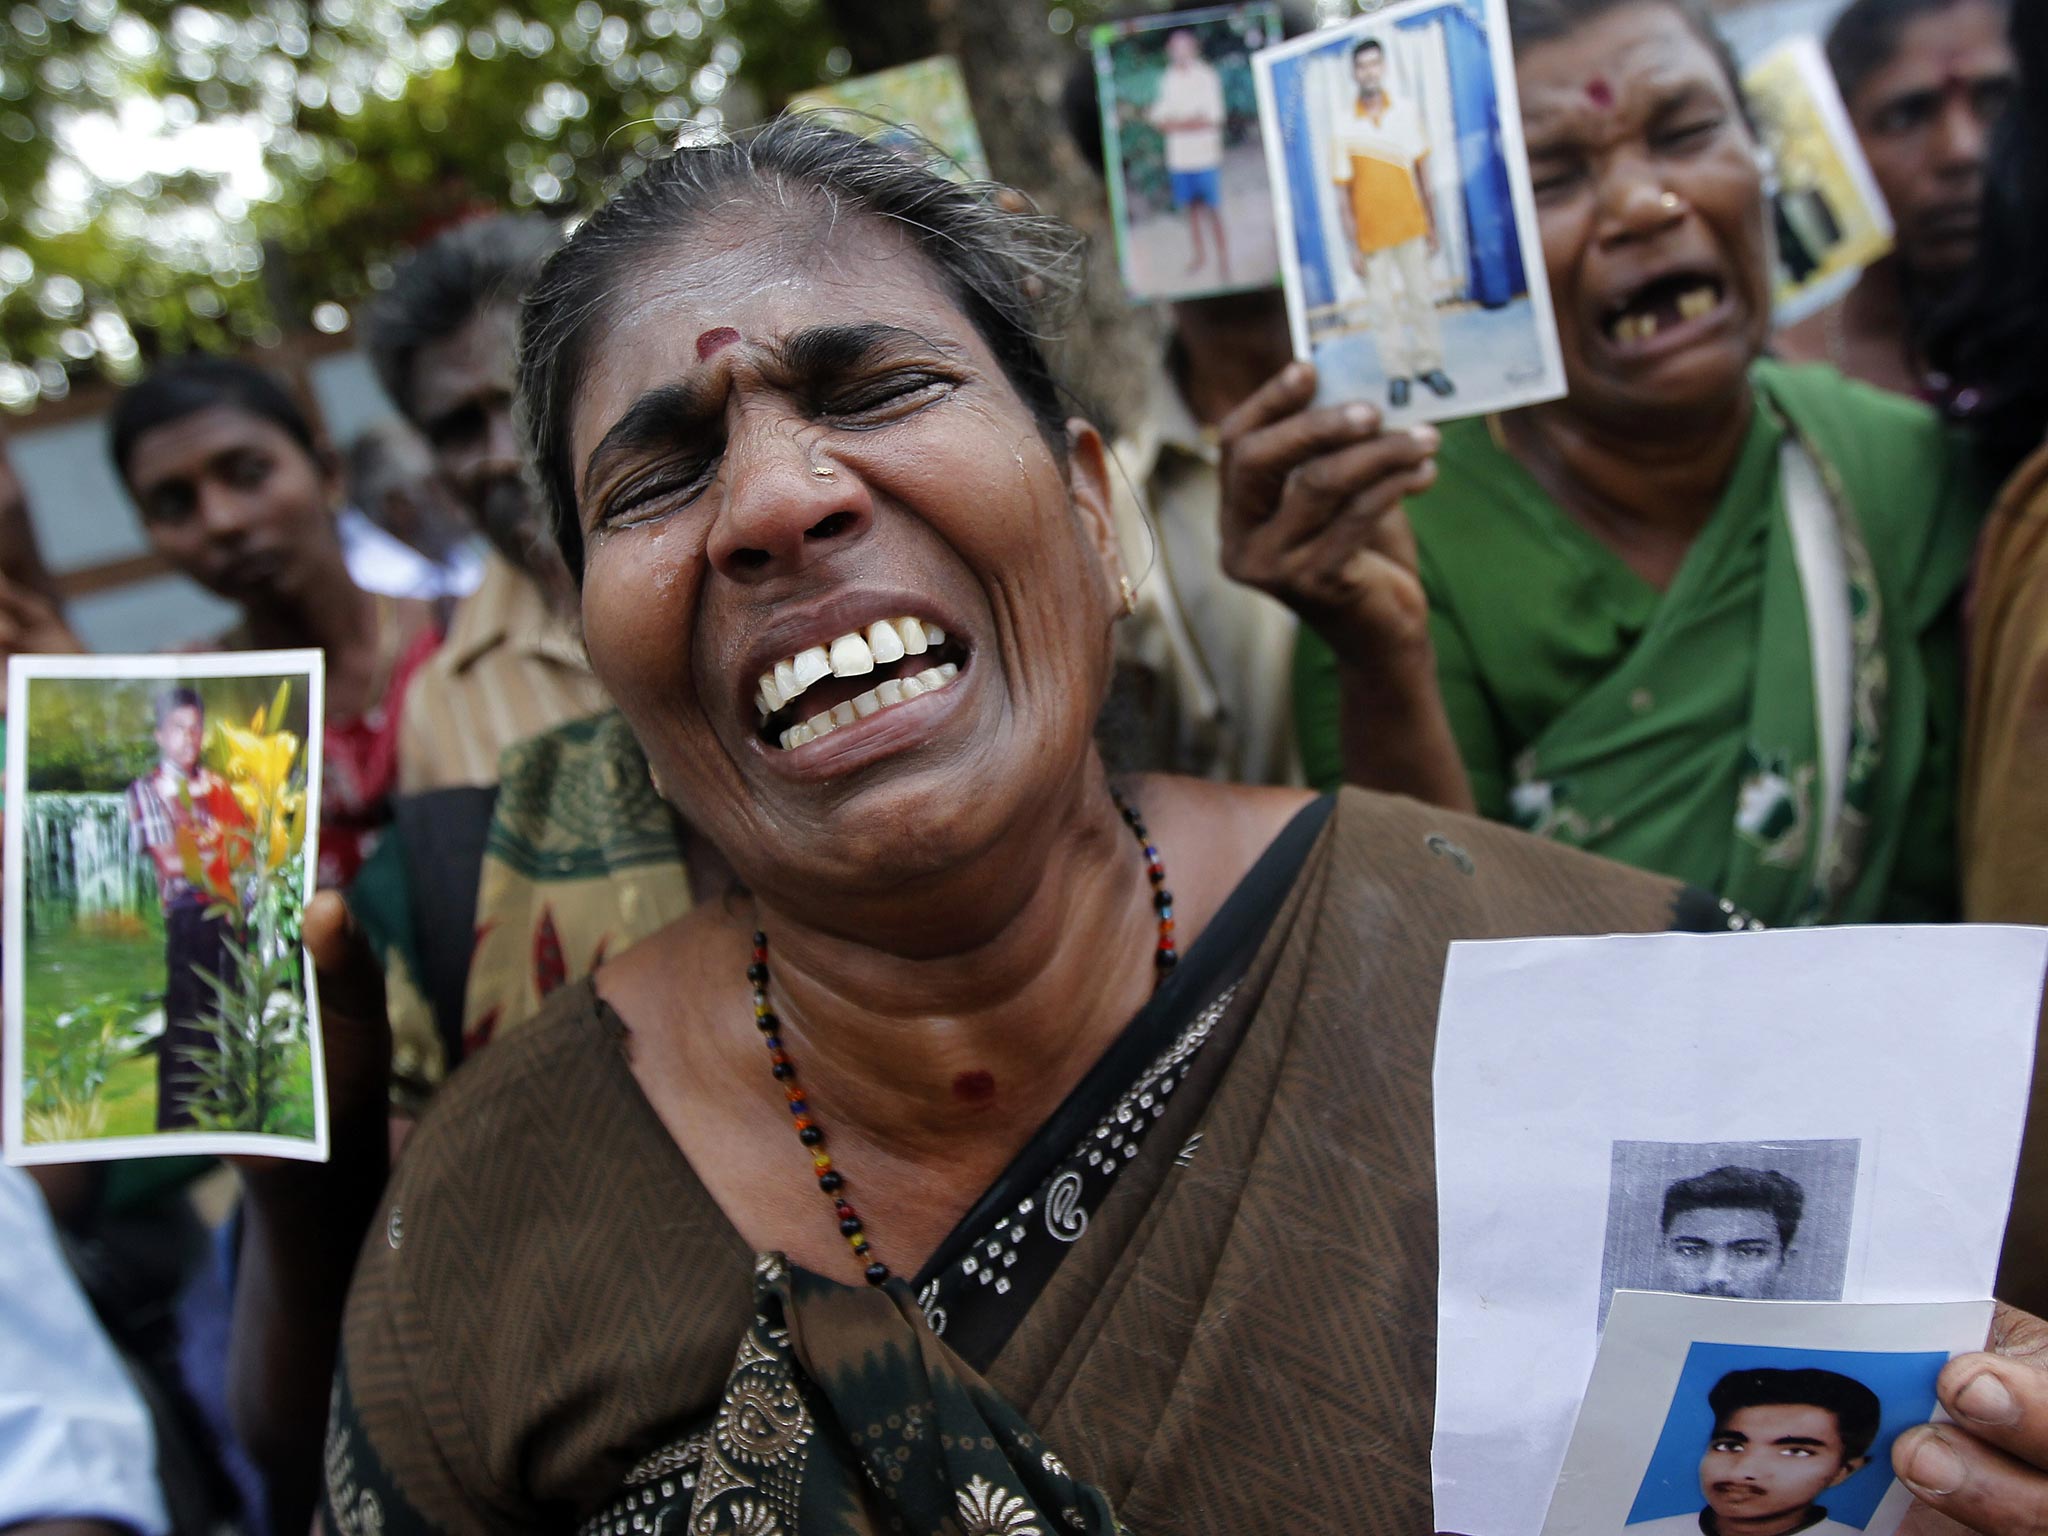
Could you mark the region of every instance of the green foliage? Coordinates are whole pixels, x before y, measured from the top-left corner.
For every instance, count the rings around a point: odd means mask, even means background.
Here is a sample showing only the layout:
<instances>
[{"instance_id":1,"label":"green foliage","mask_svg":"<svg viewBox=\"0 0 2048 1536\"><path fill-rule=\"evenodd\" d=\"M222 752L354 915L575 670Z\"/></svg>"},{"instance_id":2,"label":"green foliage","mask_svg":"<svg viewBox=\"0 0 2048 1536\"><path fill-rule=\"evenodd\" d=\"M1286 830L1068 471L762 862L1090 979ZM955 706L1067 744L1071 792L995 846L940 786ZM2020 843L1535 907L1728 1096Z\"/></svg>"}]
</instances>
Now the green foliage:
<instances>
[{"instance_id":1,"label":"green foliage","mask_svg":"<svg viewBox=\"0 0 2048 1536\"><path fill-rule=\"evenodd\" d=\"M37 1143L87 1139L105 1132L106 1110L100 1094L114 1065L133 1047L128 1031L137 1002L126 994L103 994L55 1015L29 1019L25 1033L24 1094L26 1140Z\"/></svg>"},{"instance_id":2,"label":"green foliage","mask_svg":"<svg viewBox=\"0 0 2048 1536\"><path fill-rule=\"evenodd\" d=\"M72 792L105 791L111 786L123 787L152 768L158 755L154 738L129 739L67 735L38 744L31 780L37 791Z\"/></svg>"},{"instance_id":3,"label":"green foliage","mask_svg":"<svg viewBox=\"0 0 2048 1536\"><path fill-rule=\"evenodd\" d=\"M157 692L182 680L201 694L210 728L223 720L246 723L257 708L269 706L271 722L305 738L307 705L301 696L280 722L273 699L284 680L260 676L182 679L36 679L29 687L28 789L37 792L118 792L154 766L159 754L154 734L154 702ZM209 730L206 761L217 772L223 767L215 735Z\"/></svg>"},{"instance_id":4,"label":"green foliage","mask_svg":"<svg viewBox=\"0 0 2048 1536\"><path fill-rule=\"evenodd\" d=\"M690 121L751 113L825 77L833 37L816 0L272 0L217 0L171 7L126 0L19 0L0 23L0 406L64 393L73 374L131 375L146 355L270 342L308 320L338 330L402 247L480 205L576 209ZM236 171L231 154L202 164L194 127L224 127L250 163Z\"/></svg>"},{"instance_id":5,"label":"green foliage","mask_svg":"<svg viewBox=\"0 0 2048 1536\"><path fill-rule=\"evenodd\" d=\"M218 1010L197 1021L212 1043L186 1052L193 1118L198 1130L311 1135L310 1077L296 1096L292 1089L310 1049L310 1021L298 938L301 913L297 868L287 864L283 878L261 876L253 908L245 915L230 907L215 907L212 914L237 922L241 937L225 942L235 965L225 978L200 969L197 973L217 997Z\"/></svg>"}]
</instances>

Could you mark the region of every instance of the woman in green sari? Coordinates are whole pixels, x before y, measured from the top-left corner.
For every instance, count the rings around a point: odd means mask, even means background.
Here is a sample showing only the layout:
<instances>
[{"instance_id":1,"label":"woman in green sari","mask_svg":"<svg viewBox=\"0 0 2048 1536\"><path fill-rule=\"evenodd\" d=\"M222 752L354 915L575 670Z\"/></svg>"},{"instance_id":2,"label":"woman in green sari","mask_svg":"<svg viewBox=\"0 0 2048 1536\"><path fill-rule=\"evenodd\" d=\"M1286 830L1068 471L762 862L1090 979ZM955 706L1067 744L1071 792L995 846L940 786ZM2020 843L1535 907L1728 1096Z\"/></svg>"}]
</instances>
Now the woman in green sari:
<instances>
[{"instance_id":1,"label":"woman in green sari","mask_svg":"<svg viewBox=\"0 0 2048 1536\"><path fill-rule=\"evenodd\" d=\"M1766 178L1726 55L1700 8L1673 0L1512 0L1518 74L1542 240L1571 393L1558 403L1444 429L1435 482L1402 511L1389 506L1332 554L1348 590L1335 600L1269 532L1238 525L1238 574L1291 600L1312 623L1297 662L1297 721L1310 780L1398 789L1713 889L1768 924L1944 918L1954 911L1953 841L1960 684L1957 601L1982 503L1944 429L1930 413L1817 368L1791 368L1762 358L1772 317ZM1267 428L1290 401L1237 425L1241 435Z\"/></svg>"}]
</instances>

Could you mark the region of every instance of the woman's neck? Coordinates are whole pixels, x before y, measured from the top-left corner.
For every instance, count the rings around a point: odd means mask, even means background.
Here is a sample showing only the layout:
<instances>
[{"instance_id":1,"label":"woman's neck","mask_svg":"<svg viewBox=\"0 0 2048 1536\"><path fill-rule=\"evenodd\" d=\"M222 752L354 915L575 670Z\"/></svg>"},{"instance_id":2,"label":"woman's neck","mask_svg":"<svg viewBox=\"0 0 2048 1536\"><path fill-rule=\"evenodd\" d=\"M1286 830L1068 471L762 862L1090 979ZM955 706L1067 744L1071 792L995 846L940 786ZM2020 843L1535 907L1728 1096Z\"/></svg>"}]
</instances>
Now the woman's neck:
<instances>
[{"instance_id":1,"label":"woman's neck","mask_svg":"<svg viewBox=\"0 0 2048 1536\"><path fill-rule=\"evenodd\" d=\"M1503 419L1506 446L1568 514L1660 589L1668 586L1691 543L1712 516L1725 493L1749 436L1755 405L1747 388L1723 409L1702 413L1692 421L1665 419L1652 425L1601 422L1571 411L1568 403L1534 408Z\"/></svg>"},{"instance_id":2,"label":"woman's neck","mask_svg":"<svg viewBox=\"0 0 2048 1536\"><path fill-rule=\"evenodd\" d=\"M1158 923L1140 850L1095 769L1092 793L1077 797L1035 857L1028 844L997 850L981 867L877 915L871 929L855 937L768 907L755 918L770 939L770 996L792 1054L832 1133L916 1162L942 1152L973 1158L978 1147L999 1167L1031 1128L1043 1122L1151 994ZM904 959L899 941L908 928L962 937L939 952ZM1037 869L1018 902L1016 881L990 877L994 866Z\"/></svg>"}]
</instances>

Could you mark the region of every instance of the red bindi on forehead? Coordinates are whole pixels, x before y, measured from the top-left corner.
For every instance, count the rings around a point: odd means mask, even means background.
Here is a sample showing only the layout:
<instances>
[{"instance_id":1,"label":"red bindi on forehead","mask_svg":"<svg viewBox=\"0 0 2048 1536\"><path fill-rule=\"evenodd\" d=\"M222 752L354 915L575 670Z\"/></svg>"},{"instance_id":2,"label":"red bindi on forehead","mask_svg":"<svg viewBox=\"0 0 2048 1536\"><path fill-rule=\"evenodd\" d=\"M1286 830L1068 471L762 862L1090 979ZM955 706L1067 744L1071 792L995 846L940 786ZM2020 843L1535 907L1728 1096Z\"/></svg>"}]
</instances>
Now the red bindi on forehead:
<instances>
[{"instance_id":1,"label":"red bindi on forehead","mask_svg":"<svg viewBox=\"0 0 2048 1536\"><path fill-rule=\"evenodd\" d=\"M1602 111L1611 110L1615 103L1615 94L1612 86L1604 77L1596 76L1587 83L1585 89L1586 98L1596 108Z\"/></svg>"},{"instance_id":2,"label":"red bindi on forehead","mask_svg":"<svg viewBox=\"0 0 2048 1536\"><path fill-rule=\"evenodd\" d=\"M698 337L695 346L697 358L701 361L707 361L719 351L742 340L740 333L734 328L721 326L706 331Z\"/></svg>"}]
</instances>

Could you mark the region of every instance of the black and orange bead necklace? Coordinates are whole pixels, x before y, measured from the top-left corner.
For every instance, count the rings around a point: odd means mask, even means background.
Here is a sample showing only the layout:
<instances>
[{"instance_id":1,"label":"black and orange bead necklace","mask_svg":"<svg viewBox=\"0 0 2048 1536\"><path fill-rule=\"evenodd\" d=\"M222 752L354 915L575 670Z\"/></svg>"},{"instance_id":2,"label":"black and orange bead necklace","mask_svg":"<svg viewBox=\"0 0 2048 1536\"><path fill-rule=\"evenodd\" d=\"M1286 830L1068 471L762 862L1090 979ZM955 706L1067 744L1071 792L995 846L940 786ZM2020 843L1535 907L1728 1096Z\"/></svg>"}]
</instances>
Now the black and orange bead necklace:
<instances>
[{"instance_id":1,"label":"black and orange bead necklace","mask_svg":"<svg viewBox=\"0 0 2048 1536\"><path fill-rule=\"evenodd\" d=\"M881 1286L891 1275L888 1266L874 1257L861 1217L846 1196L846 1181L825 1148L825 1135L796 1080L796 1069L780 1035L780 1021L769 1005L767 994L769 978L767 938L764 931L754 931L752 957L746 972L753 994L754 1016L770 1054L772 1075L782 1084L799 1138L810 1155L820 1189L833 1201L839 1227L870 1285ZM1155 988L1178 963L1172 893L1166 888L1164 863L1139 814L1112 788L1111 793L1122 819L1143 848L1158 926L1158 941L1154 952Z\"/></svg>"}]
</instances>

